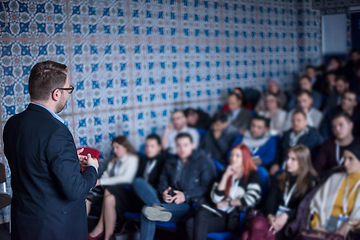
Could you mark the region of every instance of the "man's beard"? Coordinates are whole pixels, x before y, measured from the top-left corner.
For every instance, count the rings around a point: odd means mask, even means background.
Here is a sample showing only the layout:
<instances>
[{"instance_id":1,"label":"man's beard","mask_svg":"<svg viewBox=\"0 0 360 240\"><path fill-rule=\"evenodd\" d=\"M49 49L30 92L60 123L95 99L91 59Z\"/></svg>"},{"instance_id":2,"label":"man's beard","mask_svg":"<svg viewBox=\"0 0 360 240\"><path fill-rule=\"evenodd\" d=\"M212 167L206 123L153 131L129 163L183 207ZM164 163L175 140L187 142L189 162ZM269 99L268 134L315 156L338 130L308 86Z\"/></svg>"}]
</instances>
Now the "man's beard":
<instances>
[{"instance_id":1,"label":"man's beard","mask_svg":"<svg viewBox=\"0 0 360 240\"><path fill-rule=\"evenodd\" d=\"M56 109L56 113L59 113L65 108L67 101L63 102L65 103L60 102L57 104Z\"/></svg>"}]
</instances>

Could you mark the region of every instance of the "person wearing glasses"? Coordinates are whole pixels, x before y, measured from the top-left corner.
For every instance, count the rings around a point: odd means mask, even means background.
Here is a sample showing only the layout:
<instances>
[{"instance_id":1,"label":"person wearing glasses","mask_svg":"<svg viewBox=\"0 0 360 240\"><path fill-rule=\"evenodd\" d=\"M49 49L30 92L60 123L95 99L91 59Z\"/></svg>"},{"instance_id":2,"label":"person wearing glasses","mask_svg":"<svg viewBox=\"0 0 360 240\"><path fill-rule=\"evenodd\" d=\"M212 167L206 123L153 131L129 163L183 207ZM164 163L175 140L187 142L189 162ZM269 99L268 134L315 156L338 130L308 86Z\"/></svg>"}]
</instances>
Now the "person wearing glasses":
<instances>
[{"instance_id":1,"label":"person wearing glasses","mask_svg":"<svg viewBox=\"0 0 360 240\"><path fill-rule=\"evenodd\" d=\"M11 239L54 239L87 239L87 220L85 204L85 194L96 184L98 167L98 161L89 154L85 156L80 155L83 150L77 151L72 134L58 115L65 107L67 101L74 88L69 83L66 65L50 61L36 63L31 70L28 86L31 102L25 111L10 118L5 125L3 137L4 141L4 152L9 164L12 174L11 185L13 191L11 213Z\"/></svg>"},{"instance_id":2,"label":"person wearing glasses","mask_svg":"<svg viewBox=\"0 0 360 240\"><path fill-rule=\"evenodd\" d=\"M191 127L187 127L187 120L183 111L179 110L177 110L172 113L171 118L171 123L166 126L164 133L162 137L162 141L163 149L174 155L177 153L176 148L176 143L175 139L178 134L181 133L189 133L192 138L195 149L197 149L199 144L200 137L196 129Z\"/></svg>"}]
</instances>

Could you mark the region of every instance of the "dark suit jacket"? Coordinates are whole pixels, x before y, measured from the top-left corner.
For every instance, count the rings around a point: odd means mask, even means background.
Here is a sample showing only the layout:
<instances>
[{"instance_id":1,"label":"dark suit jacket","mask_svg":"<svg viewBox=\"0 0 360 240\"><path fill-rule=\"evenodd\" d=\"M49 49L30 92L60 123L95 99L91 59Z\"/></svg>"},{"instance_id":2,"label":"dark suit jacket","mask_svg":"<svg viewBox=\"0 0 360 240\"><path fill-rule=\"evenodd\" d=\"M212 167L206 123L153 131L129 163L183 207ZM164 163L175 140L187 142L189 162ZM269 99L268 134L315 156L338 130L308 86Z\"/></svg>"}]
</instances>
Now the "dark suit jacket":
<instances>
[{"instance_id":1,"label":"dark suit jacket","mask_svg":"<svg viewBox=\"0 0 360 240\"><path fill-rule=\"evenodd\" d=\"M240 112L236 117L234 120L232 120L230 124L239 130L244 130L244 131L249 129L253 115L249 110L243 107L242 107Z\"/></svg>"},{"instance_id":2,"label":"dark suit jacket","mask_svg":"<svg viewBox=\"0 0 360 240\"><path fill-rule=\"evenodd\" d=\"M11 213L12 230L11 239L37 240L42 239L87 239L87 221L85 203L85 195L96 182L96 170L92 167L88 167L81 173L79 162L73 137L67 127L42 107L31 103L25 111L12 117L8 120L4 129L4 151L9 163L12 174L11 182L13 193Z\"/></svg>"},{"instance_id":3,"label":"dark suit jacket","mask_svg":"<svg viewBox=\"0 0 360 240\"><path fill-rule=\"evenodd\" d=\"M163 151L162 151L154 158L157 161L154 167L149 174L148 179L148 183L154 187L156 189L159 182L159 179L165 162L167 158L167 152ZM146 157L143 157L140 162L139 169L138 167L137 177L143 178L145 173L146 167L148 161L152 161L154 159L150 159Z\"/></svg>"}]
</instances>

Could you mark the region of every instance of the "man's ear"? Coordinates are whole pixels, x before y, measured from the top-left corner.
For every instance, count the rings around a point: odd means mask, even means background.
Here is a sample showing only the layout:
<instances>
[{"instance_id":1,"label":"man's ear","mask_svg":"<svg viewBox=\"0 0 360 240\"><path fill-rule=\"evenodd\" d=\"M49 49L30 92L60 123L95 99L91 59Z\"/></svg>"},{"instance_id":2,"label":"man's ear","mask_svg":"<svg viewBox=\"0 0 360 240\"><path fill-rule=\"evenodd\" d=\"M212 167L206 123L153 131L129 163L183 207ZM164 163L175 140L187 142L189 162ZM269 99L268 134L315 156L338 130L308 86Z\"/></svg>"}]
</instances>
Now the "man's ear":
<instances>
[{"instance_id":1,"label":"man's ear","mask_svg":"<svg viewBox=\"0 0 360 240\"><path fill-rule=\"evenodd\" d=\"M60 95L60 90L59 89L55 89L51 94L51 97L53 101L59 101L61 94Z\"/></svg>"}]
</instances>

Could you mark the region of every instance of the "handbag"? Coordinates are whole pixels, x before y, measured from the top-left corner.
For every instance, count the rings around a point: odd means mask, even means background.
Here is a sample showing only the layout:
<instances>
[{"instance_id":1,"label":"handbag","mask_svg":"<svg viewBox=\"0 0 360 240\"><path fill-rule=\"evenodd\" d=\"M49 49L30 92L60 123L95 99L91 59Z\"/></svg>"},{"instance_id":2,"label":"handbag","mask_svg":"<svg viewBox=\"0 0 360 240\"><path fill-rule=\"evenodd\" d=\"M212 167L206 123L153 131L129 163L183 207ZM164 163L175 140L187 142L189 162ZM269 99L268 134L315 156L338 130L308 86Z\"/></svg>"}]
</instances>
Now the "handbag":
<instances>
[{"instance_id":1,"label":"handbag","mask_svg":"<svg viewBox=\"0 0 360 240\"><path fill-rule=\"evenodd\" d=\"M246 231L244 232L242 236L242 240L275 240L275 235L270 231L269 230L269 225L266 218L260 215L259 211L253 210L251 210L248 215L248 217L246 221Z\"/></svg>"},{"instance_id":2,"label":"handbag","mask_svg":"<svg viewBox=\"0 0 360 240\"><path fill-rule=\"evenodd\" d=\"M140 231L138 227L135 222L131 221L127 221L122 227L120 233L115 234L115 236L116 240L140 240ZM132 223L135 228L135 230L136 231L127 229L127 227L129 223Z\"/></svg>"},{"instance_id":3,"label":"handbag","mask_svg":"<svg viewBox=\"0 0 360 240\"><path fill-rule=\"evenodd\" d=\"M298 237L297 236L296 240L344 240L344 237L341 235L331 232L325 232L313 229L311 230L302 231Z\"/></svg>"},{"instance_id":4,"label":"handbag","mask_svg":"<svg viewBox=\"0 0 360 240\"><path fill-rule=\"evenodd\" d=\"M91 202L93 204L98 205L102 205L103 198L104 194L104 190L102 186L97 186L93 188L85 195L85 198Z\"/></svg>"}]
</instances>

